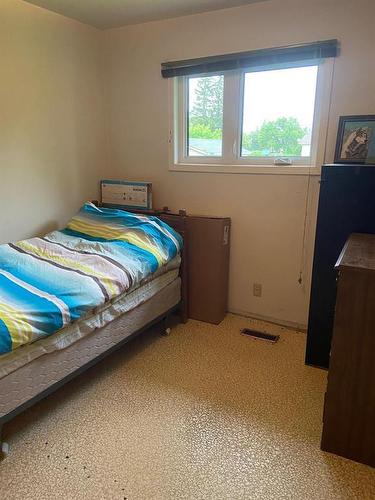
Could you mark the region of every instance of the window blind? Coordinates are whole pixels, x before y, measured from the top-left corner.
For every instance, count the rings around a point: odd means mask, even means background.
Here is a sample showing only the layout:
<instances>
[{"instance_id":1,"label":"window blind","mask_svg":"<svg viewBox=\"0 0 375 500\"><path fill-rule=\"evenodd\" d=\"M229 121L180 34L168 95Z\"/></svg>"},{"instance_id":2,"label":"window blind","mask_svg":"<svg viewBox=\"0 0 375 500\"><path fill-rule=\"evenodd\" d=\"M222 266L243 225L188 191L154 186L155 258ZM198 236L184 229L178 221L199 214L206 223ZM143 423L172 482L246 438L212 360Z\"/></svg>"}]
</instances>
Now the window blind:
<instances>
[{"instance_id":1,"label":"window blind","mask_svg":"<svg viewBox=\"0 0 375 500\"><path fill-rule=\"evenodd\" d=\"M312 63L317 60L334 57L338 56L338 39L329 40L275 48L249 51L180 61L166 62L161 64L161 71L163 78L169 78L188 75L197 75L205 73L216 73L229 70L259 68L270 66L276 66L281 64Z\"/></svg>"}]
</instances>

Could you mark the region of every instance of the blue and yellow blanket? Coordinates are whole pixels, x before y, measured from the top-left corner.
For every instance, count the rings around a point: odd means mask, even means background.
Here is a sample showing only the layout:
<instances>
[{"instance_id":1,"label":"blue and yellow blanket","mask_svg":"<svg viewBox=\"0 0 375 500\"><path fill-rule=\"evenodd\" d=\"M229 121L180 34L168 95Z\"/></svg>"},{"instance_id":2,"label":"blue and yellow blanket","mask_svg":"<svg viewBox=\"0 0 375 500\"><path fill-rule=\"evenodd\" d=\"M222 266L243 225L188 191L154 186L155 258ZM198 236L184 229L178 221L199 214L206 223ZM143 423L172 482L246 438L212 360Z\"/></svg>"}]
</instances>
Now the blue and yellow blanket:
<instances>
[{"instance_id":1,"label":"blue and yellow blanket","mask_svg":"<svg viewBox=\"0 0 375 500\"><path fill-rule=\"evenodd\" d=\"M159 219L113 209L100 209L87 202L63 231L55 231L42 238L34 238L0 246L0 354L9 352L20 346L50 335L133 287L150 274L175 257L180 250L182 243L180 235Z\"/></svg>"}]
</instances>

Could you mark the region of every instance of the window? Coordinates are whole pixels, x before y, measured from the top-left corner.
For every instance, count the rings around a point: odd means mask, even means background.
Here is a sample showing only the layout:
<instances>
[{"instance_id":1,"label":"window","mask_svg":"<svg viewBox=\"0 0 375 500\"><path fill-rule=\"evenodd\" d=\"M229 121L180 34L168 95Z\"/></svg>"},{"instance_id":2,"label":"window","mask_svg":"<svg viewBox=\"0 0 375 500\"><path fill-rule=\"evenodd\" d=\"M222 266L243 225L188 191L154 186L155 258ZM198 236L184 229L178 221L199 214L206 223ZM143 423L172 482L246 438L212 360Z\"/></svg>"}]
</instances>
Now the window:
<instances>
[{"instance_id":1,"label":"window","mask_svg":"<svg viewBox=\"0 0 375 500\"><path fill-rule=\"evenodd\" d=\"M243 100L241 154L242 157L279 158L310 158L313 123L315 104L317 73L317 66L304 67L245 73L244 78L244 96Z\"/></svg>"},{"instance_id":2,"label":"window","mask_svg":"<svg viewBox=\"0 0 375 500\"><path fill-rule=\"evenodd\" d=\"M317 61L298 66L292 64L264 69L244 69L190 76L175 77L174 118L173 142L174 146L174 165L193 165L242 167L247 166L288 166L289 168L314 165L316 161L319 118L319 100L321 80L320 70L324 64Z\"/></svg>"}]
</instances>

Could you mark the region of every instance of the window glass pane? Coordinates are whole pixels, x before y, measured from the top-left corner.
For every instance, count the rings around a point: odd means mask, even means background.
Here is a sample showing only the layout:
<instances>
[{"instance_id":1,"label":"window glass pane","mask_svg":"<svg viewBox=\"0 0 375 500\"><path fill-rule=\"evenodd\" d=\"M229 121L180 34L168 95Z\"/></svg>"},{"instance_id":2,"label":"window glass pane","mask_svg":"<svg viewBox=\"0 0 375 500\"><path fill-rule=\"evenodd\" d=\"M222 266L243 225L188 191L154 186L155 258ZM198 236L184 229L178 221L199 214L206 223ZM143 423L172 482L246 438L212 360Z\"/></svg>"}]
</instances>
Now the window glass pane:
<instances>
[{"instance_id":1,"label":"window glass pane","mask_svg":"<svg viewBox=\"0 0 375 500\"><path fill-rule=\"evenodd\" d=\"M248 157L285 157L296 156L309 157L311 152L311 144L318 66L313 66L305 67L246 73L245 77L242 140L241 156Z\"/></svg>"},{"instance_id":2,"label":"window glass pane","mask_svg":"<svg viewBox=\"0 0 375 500\"><path fill-rule=\"evenodd\" d=\"M222 156L222 150L223 103L224 77L221 75L208 77L188 78L188 93L189 91L187 122L188 120L187 145L187 150L188 156Z\"/></svg>"}]
</instances>

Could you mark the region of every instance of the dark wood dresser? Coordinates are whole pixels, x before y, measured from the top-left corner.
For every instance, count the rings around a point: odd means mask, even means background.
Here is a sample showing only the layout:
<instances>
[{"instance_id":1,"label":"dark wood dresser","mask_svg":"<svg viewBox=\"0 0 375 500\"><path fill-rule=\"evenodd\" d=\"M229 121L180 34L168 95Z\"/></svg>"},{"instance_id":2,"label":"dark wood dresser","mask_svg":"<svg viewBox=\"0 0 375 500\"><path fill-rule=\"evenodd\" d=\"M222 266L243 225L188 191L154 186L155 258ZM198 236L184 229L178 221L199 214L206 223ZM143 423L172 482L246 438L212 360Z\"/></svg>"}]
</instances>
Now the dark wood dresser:
<instances>
[{"instance_id":1,"label":"dark wood dresser","mask_svg":"<svg viewBox=\"0 0 375 500\"><path fill-rule=\"evenodd\" d=\"M346 244L336 265L339 273L338 288L327 390L325 397L322 440L321 445L322 449L368 465L375 466L375 235L363 234L352 234Z\"/></svg>"}]
</instances>

